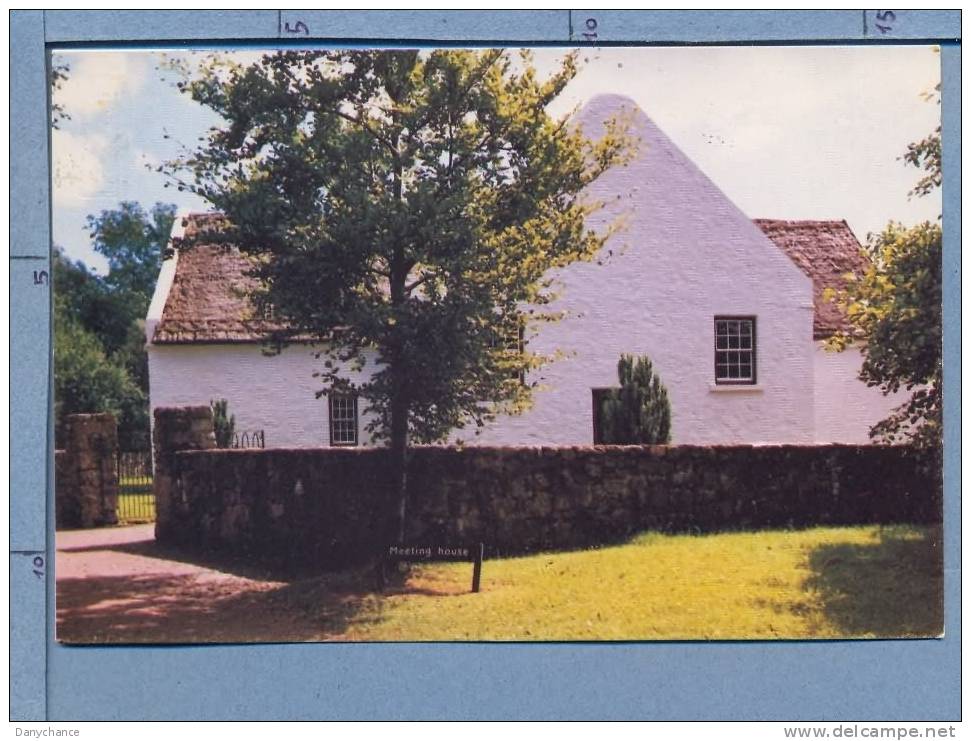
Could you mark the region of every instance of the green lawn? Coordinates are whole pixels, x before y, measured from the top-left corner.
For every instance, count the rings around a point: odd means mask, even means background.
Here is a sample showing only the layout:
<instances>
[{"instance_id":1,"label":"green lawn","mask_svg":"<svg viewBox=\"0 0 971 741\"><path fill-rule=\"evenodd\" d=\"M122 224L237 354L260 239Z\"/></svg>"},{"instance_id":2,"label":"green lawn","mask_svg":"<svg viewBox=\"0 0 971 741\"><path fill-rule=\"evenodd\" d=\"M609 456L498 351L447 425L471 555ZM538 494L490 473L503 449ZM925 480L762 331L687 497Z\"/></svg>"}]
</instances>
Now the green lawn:
<instances>
[{"instance_id":1,"label":"green lawn","mask_svg":"<svg viewBox=\"0 0 971 741\"><path fill-rule=\"evenodd\" d=\"M446 564L415 567L403 584L383 594L353 590L349 574L315 585L303 604L326 631L325 638L346 640L634 640L936 636L942 632L943 618L940 528L866 526L697 536L645 534L622 546L485 561L481 594L469 594L471 564Z\"/></svg>"},{"instance_id":2,"label":"green lawn","mask_svg":"<svg viewBox=\"0 0 971 741\"><path fill-rule=\"evenodd\" d=\"M120 483L117 505L117 514L120 522L128 524L152 522L156 519L155 504L151 482L134 484L128 482L123 478Z\"/></svg>"}]
</instances>

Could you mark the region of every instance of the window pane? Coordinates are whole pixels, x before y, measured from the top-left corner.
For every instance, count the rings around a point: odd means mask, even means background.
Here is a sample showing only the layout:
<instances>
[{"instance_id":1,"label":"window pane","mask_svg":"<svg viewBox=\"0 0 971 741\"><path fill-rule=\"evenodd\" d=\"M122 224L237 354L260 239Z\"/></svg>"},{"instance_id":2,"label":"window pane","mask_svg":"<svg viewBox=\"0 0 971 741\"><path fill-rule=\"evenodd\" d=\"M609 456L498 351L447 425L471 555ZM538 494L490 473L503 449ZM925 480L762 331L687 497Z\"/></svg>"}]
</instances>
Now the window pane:
<instances>
[{"instance_id":1,"label":"window pane","mask_svg":"<svg viewBox=\"0 0 971 741\"><path fill-rule=\"evenodd\" d=\"M714 359L715 380L719 382L742 383L755 383L755 320L748 318L720 318L716 317L714 321L715 340Z\"/></svg>"},{"instance_id":2,"label":"window pane","mask_svg":"<svg viewBox=\"0 0 971 741\"><path fill-rule=\"evenodd\" d=\"M357 412L356 397L343 395L330 395L330 422L331 444L338 445L357 445Z\"/></svg>"}]
</instances>

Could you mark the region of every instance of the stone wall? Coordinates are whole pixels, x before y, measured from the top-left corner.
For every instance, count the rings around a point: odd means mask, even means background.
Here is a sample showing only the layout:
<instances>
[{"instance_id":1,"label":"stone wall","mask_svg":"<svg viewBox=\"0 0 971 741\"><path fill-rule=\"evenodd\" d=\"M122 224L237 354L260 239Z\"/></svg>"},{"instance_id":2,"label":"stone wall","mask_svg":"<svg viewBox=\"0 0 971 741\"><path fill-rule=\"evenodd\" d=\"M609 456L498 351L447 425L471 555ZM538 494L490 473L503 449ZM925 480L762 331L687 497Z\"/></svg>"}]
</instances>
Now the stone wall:
<instances>
[{"instance_id":1,"label":"stone wall","mask_svg":"<svg viewBox=\"0 0 971 741\"><path fill-rule=\"evenodd\" d=\"M622 447L470 448L419 447L413 450L409 473L409 539L434 539L441 542L483 541L491 555L594 546L617 542L641 530L692 532L857 523L936 522L941 518L940 455L898 447L860 446L774 446L768 447L626 446ZM226 548L248 559L315 568L338 567L365 557L381 544L374 543L389 475L385 450L279 449L174 453L173 495L181 504L181 541L203 548Z\"/></svg>"},{"instance_id":2,"label":"stone wall","mask_svg":"<svg viewBox=\"0 0 971 741\"><path fill-rule=\"evenodd\" d=\"M180 451L213 449L216 445L211 407L205 406L163 407L154 409L153 441L154 451L154 466L153 489L156 511L156 538L161 542L176 543L185 541L186 533L192 531L185 518L192 516L185 499L179 495L174 484L176 467L175 457Z\"/></svg>"},{"instance_id":3,"label":"stone wall","mask_svg":"<svg viewBox=\"0 0 971 741\"><path fill-rule=\"evenodd\" d=\"M116 420L110 413L69 415L65 419L64 434L67 448L55 452L55 508L56 528L85 528L117 524L117 500L118 494L117 461L118 441Z\"/></svg>"}]
</instances>

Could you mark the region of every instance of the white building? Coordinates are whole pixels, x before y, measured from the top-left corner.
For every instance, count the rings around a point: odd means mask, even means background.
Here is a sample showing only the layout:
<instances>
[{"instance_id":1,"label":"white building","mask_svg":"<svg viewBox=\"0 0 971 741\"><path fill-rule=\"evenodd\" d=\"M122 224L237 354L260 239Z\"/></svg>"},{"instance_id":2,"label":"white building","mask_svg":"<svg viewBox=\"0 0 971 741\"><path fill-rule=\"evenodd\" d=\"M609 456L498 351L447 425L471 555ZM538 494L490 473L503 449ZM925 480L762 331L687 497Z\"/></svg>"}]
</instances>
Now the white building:
<instances>
[{"instance_id":1,"label":"white building","mask_svg":"<svg viewBox=\"0 0 971 741\"><path fill-rule=\"evenodd\" d=\"M588 136L596 137L603 121L622 109L633 109L633 133L641 139L636 158L625 166L613 169L596 182L591 195L609 205L596 215L596 226L623 217L624 228L610 238L599 261L574 264L559 272L560 306L569 316L560 322L542 325L527 341L537 353L562 352L564 357L537 372L533 408L521 415L500 417L477 434L461 430L453 436L469 444L593 444L593 396L596 389L617 386L616 366L621 353L650 356L671 399L673 442L690 444L868 442L868 429L904 400L867 387L857 377L862 357L857 349L835 354L822 348L826 338L846 325L837 307L823 299L824 288L842 286L843 275L866 266L857 240L844 221L803 221L751 220L627 97L600 95L583 108L578 117ZM313 375L319 364L310 345L293 344L277 356L264 355L260 341L267 323L254 317L248 301L244 258L230 249L201 245L164 262L147 321L151 407L202 404L225 397L240 430L263 430L268 448L369 443L355 403L316 397L321 384ZM195 229L207 216L196 214L176 221L174 240Z\"/></svg>"}]
</instances>

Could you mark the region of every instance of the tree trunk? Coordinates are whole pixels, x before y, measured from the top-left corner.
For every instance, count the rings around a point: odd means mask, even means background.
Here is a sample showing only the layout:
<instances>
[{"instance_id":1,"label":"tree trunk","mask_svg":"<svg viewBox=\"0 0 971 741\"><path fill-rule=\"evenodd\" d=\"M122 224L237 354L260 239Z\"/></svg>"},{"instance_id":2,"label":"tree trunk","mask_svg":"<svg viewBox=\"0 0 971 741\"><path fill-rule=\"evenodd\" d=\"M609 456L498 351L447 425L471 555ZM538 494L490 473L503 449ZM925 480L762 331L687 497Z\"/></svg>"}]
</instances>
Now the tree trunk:
<instances>
[{"instance_id":1,"label":"tree trunk","mask_svg":"<svg viewBox=\"0 0 971 741\"><path fill-rule=\"evenodd\" d=\"M399 542L403 542L406 534L407 497L408 431L408 413L409 409L407 365L404 361L404 339L399 335L402 316L397 316L392 330L391 353L391 397L390 401L391 423L390 453L391 457L391 511L389 534ZM396 315L407 301L405 288L409 270L405 257L404 242L400 237L394 240L390 264L389 286L391 303ZM400 129L393 136L395 155L393 166L393 192L396 204L401 204L403 199L403 166L399 155ZM391 118L394 126L398 128L398 112L396 106L392 106ZM392 101L396 102L395 95L391 94Z\"/></svg>"},{"instance_id":2,"label":"tree trunk","mask_svg":"<svg viewBox=\"0 0 971 741\"><path fill-rule=\"evenodd\" d=\"M391 466L391 495L389 511L389 537L400 543L404 541L406 533L407 501L408 432L408 404L402 385L396 378L391 403L391 437L390 444Z\"/></svg>"}]
</instances>

